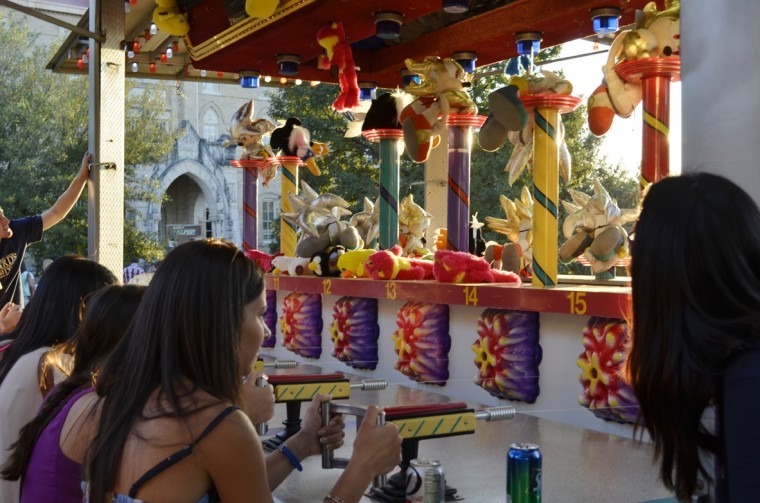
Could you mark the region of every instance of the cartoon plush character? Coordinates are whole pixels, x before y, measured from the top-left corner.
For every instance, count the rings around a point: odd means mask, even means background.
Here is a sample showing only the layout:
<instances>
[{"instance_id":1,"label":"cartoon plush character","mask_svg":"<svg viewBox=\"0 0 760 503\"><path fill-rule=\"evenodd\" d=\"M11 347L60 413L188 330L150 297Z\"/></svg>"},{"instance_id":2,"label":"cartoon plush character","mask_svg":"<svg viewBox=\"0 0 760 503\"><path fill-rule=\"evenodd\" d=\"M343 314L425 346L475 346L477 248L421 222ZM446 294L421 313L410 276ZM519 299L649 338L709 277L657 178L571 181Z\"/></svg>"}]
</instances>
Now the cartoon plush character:
<instances>
[{"instance_id":1,"label":"cartoon plush character","mask_svg":"<svg viewBox=\"0 0 760 503\"><path fill-rule=\"evenodd\" d=\"M279 4L279 0L246 0L245 5L245 10L248 16L255 18L267 18L275 13Z\"/></svg>"},{"instance_id":2,"label":"cartoon plush character","mask_svg":"<svg viewBox=\"0 0 760 503\"><path fill-rule=\"evenodd\" d=\"M408 194L400 203L398 209L399 237L399 244L402 246L404 255L424 256L430 252L425 245L424 235L430 223L432 216L420 206L414 202L412 194Z\"/></svg>"},{"instance_id":3,"label":"cartoon plush character","mask_svg":"<svg viewBox=\"0 0 760 503\"><path fill-rule=\"evenodd\" d=\"M294 212L280 213L283 219L299 229L300 236L296 245L295 255L299 257L310 258L315 254L331 246L341 245L348 250L360 249L364 244L356 228L341 219L352 213L348 210L349 204L339 196L327 193L319 195L303 180L301 180L301 194L288 193L288 199Z\"/></svg>"},{"instance_id":4,"label":"cartoon plush character","mask_svg":"<svg viewBox=\"0 0 760 503\"><path fill-rule=\"evenodd\" d=\"M492 112L481 129L478 138L480 146L486 151L494 151L500 148L507 138L514 147L513 151L504 169L508 174L508 181L511 186L527 167L531 166L533 151L533 138L534 118L533 114L528 114L520 98L531 95L542 94L555 94L566 95L571 93L573 89L572 84L555 73L544 70L536 74L511 77L509 86L493 92L488 96ZM569 181L571 176L571 157L564 139L564 125L560 120L557 138L560 154L560 173L565 181Z\"/></svg>"},{"instance_id":5,"label":"cartoon plush character","mask_svg":"<svg viewBox=\"0 0 760 503\"><path fill-rule=\"evenodd\" d=\"M433 277L433 263L429 261L401 256L402 250L400 246L396 245L389 250L381 250L374 253L368 257L364 263L364 268L372 279L381 280L416 280L429 279Z\"/></svg>"},{"instance_id":6,"label":"cartoon plush character","mask_svg":"<svg viewBox=\"0 0 760 503\"><path fill-rule=\"evenodd\" d=\"M332 65L338 66L340 93L332 105L333 109L338 112L350 110L359 104L359 90L355 64L353 59L351 47L347 41L342 22L334 22L319 30L317 34L317 43L325 49L325 54L318 61L318 68L328 71Z\"/></svg>"},{"instance_id":7,"label":"cartoon plush character","mask_svg":"<svg viewBox=\"0 0 760 503\"><path fill-rule=\"evenodd\" d=\"M344 247L339 245L329 247L313 255L308 267L316 276L325 277L335 277L340 276L341 272L338 266L338 259L347 252Z\"/></svg>"},{"instance_id":8,"label":"cartoon plush character","mask_svg":"<svg viewBox=\"0 0 760 503\"><path fill-rule=\"evenodd\" d=\"M268 272L272 270L272 265L273 255L268 254L264 252L257 250L248 250L243 254L248 258L259 265L263 271Z\"/></svg>"},{"instance_id":9,"label":"cartoon plush character","mask_svg":"<svg viewBox=\"0 0 760 503\"><path fill-rule=\"evenodd\" d=\"M433 269L435 279L440 282L457 283L521 283L519 276L512 272L495 270L491 268L489 264L485 259L463 252L444 250L438 250L435 254Z\"/></svg>"},{"instance_id":10,"label":"cartoon plush character","mask_svg":"<svg viewBox=\"0 0 760 503\"><path fill-rule=\"evenodd\" d=\"M568 214L563 224L563 233L567 240L559 249L559 259L563 262L569 262L583 254L591 265L591 269L594 274L600 274L613 268L618 259L628 255L628 236L622 224L636 220L638 211L630 209L621 210L598 180L594 180L594 195L590 196L579 191L568 188L574 203L562 202Z\"/></svg>"},{"instance_id":11,"label":"cartoon plush character","mask_svg":"<svg viewBox=\"0 0 760 503\"><path fill-rule=\"evenodd\" d=\"M231 120L231 124L229 130L230 136L230 140L223 143L223 148L235 144L243 147L243 154L241 159L245 160L260 159L266 159L274 154L269 146L263 145L262 140L264 136L274 131L276 126L267 119L259 118L255 118L254 113L254 101L252 98L236 111Z\"/></svg>"},{"instance_id":12,"label":"cartoon plush character","mask_svg":"<svg viewBox=\"0 0 760 503\"><path fill-rule=\"evenodd\" d=\"M170 35L179 36L184 36L189 32L190 28L187 15L180 11L177 0L156 0L157 7L153 11L152 19L158 29Z\"/></svg>"},{"instance_id":13,"label":"cartoon plush character","mask_svg":"<svg viewBox=\"0 0 760 503\"><path fill-rule=\"evenodd\" d=\"M379 207L380 209L379 199L374 203L366 197L364 197L363 211L355 214L349 220L350 225L356 228L360 236L364 243L365 248L371 247L371 243L378 237L379 231Z\"/></svg>"},{"instance_id":14,"label":"cartoon plush character","mask_svg":"<svg viewBox=\"0 0 760 503\"><path fill-rule=\"evenodd\" d=\"M498 261L493 268L511 271L519 274L524 277L532 275L532 243L533 239L532 224L533 199L528 188L524 186L521 191L520 199L511 200L504 195L500 195L500 203L507 219L502 219L491 217L485 217L488 228L506 236L512 242L503 246L497 245L500 249L487 250L486 258L489 262Z\"/></svg>"},{"instance_id":15,"label":"cartoon plush character","mask_svg":"<svg viewBox=\"0 0 760 503\"><path fill-rule=\"evenodd\" d=\"M444 132L448 115L452 114L473 115L477 113L477 107L465 89L471 85L472 75L464 71L460 64L449 58L428 57L423 61L419 62L409 59L405 61L408 70L419 75L421 79L420 84L411 84L404 90L418 98L403 109L400 116L407 152L413 162L421 163L427 160L430 150L440 142L440 135Z\"/></svg>"},{"instance_id":16,"label":"cartoon plush character","mask_svg":"<svg viewBox=\"0 0 760 503\"><path fill-rule=\"evenodd\" d=\"M310 259L301 257L290 257L283 255L278 255L272 259L272 264L274 268L272 271L273 274L286 274L294 276L299 275L312 275L312 271L309 268Z\"/></svg>"},{"instance_id":17,"label":"cartoon plush character","mask_svg":"<svg viewBox=\"0 0 760 503\"><path fill-rule=\"evenodd\" d=\"M284 125L275 129L272 133L270 143L271 148L286 156L297 156L304 162L311 173L316 176L320 175L321 171L316 163L315 154L311 147L311 139L309 130L303 127L301 122L298 118L292 117L287 119Z\"/></svg>"},{"instance_id":18,"label":"cartoon plush character","mask_svg":"<svg viewBox=\"0 0 760 503\"><path fill-rule=\"evenodd\" d=\"M615 115L626 118L631 115L642 99L641 83L626 82L616 72L620 63L649 58L675 56L680 54L680 0L665 0L665 10L658 11L655 2L648 3L643 10L637 13L636 29L624 31L618 34L610 48L606 64L602 68L604 77L601 85L593 92L588 101L588 122L590 131L600 137L610 129Z\"/></svg>"},{"instance_id":19,"label":"cartoon plush character","mask_svg":"<svg viewBox=\"0 0 760 503\"><path fill-rule=\"evenodd\" d=\"M377 250L367 249L348 251L338 257L337 265L340 272L341 277L348 278L353 278L370 277L364 266L365 261Z\"/></svg>"}]
</instances>

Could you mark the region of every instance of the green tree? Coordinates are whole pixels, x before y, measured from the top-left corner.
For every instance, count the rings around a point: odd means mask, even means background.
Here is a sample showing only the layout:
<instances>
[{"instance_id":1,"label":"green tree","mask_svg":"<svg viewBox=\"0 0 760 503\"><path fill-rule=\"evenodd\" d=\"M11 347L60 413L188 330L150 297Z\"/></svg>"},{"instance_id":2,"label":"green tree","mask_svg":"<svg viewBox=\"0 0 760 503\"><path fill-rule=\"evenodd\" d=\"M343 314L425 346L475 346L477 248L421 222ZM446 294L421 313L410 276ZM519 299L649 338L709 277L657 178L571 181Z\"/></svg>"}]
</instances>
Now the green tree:
<instances>
[{"instance_id":1,"label":"green tree","mask_svg":"<svg viewBox=\"0 0 760 503\"><path fill-rule=\"evenodd\" d=\"M46 48L37 43L37 36L30 29L25 17L2 8L0 12L0 101L3 105L0 109L0 200L7 215L14 217L38 214L49 207L73 179L82 156L87 149L88 113L88 81L86 77L55 74L44 68L58 43ZM128 186L142 186L135 181L134 167L165 157L172 145L173 136L159 119L167 106L160 104L163 93L157 85L144 85L142 93L130 93L126 103L128 114L126 125L126 178ZM40 259L70 253L87 253L87 209L86 196L82 196L66 219L45 233L45 239L29 250ZM134 224L127 222L127 249L155 246L155 239L129 227Z\"/></svg>"}]
</instances>

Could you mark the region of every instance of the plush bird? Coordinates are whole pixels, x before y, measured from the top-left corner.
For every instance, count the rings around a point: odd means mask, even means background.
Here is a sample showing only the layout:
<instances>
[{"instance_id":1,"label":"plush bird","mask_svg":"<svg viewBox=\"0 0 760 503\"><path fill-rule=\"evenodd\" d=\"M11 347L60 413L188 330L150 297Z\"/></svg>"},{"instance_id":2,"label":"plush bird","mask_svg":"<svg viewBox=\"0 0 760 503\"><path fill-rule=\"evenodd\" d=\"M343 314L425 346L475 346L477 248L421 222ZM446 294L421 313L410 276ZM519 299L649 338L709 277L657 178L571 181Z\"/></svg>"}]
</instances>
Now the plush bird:
<instances>
[{"instance_id":1,"label":"plush bird","mask_svg":"<svg viewBox=\"0 0 760 503\"><path fill-rule=\"evenodd\" d=\"M347 111L359 105L359 90L355 64L353 59L351 47L347 41L342 22L334 22L319 30L316 37L319 45L324 48L325 54L319 60L319 68L327 70L333 65L337 66L339 74L340 93L332 105L333 109L338 112Z\"/></svg>"}]
</instances>

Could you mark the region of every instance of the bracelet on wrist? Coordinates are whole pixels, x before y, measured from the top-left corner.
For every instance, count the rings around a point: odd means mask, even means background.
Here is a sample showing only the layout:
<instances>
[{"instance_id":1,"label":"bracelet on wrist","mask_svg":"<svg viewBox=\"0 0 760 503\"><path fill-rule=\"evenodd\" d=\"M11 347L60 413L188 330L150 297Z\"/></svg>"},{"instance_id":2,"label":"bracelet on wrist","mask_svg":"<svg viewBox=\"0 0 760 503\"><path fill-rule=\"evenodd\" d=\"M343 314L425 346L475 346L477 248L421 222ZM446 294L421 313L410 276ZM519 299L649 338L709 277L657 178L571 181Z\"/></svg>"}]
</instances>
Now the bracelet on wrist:
<instances>
[{"instance_id":1,"label":"bracelet on wrist","mask_svg":"<svg viewBox=\"0 0 760 503\"><path fill-rule=\"evenodd\" d=\"M303 471L303 468L297 456L284 444L282 444L279 449L282 454L286 456L295 469L299 471Z\"/></svg>"},{"instance_id":2,"label":"bracelet on wrist","mask_svg":"<svg viewBox=\"0 0 760 503\"><path fill-rule=\"evenodd\" d=\"M345 503L345 502L342 498L329 494L328 493L325 497L325 499L329 500L335 503Z\"/></svg>"}]
</instances>

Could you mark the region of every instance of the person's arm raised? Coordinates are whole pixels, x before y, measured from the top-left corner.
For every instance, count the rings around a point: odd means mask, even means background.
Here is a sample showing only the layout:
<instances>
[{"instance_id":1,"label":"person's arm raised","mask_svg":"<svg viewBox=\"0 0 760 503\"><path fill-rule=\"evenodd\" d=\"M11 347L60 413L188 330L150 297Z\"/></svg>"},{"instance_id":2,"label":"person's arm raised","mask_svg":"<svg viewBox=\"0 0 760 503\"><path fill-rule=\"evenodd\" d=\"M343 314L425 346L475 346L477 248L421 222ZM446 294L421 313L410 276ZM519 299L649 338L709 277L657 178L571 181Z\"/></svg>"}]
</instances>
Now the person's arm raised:
<instances>
[{"instance_id":1,"label":"person's arm raised","mask_svg":"<svg viewBox=\"0 0 760 503\"><path fill-rule=\"evenodd\" d=\"M42 220L43 231L47 230L55 225L65 218L71 210L78 199L89 177L89 165L92 161L92 156L88 151L83 157L79 171L68 187L48 210L44 211L41 216Z\"/></svg>"}]
</instances>

